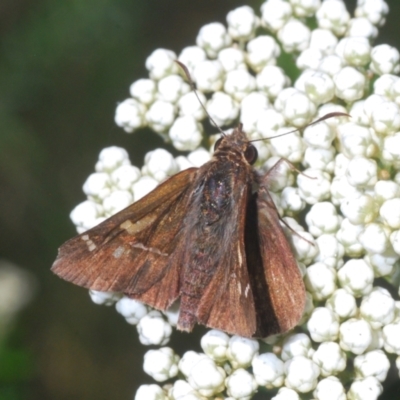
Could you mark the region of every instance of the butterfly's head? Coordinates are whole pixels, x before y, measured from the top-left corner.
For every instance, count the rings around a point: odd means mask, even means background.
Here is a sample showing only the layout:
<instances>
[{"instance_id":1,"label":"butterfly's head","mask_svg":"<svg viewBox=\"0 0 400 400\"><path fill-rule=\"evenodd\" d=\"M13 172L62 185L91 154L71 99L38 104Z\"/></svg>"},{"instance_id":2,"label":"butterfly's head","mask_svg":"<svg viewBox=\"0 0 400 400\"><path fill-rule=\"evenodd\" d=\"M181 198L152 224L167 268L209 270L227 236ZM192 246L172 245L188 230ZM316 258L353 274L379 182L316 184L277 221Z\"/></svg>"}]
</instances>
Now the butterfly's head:
<instances>
[{"instance_id":1,"label":"butterfly's head","mask_svg":"<svg viewBox=\"0 0 400 400\"><path fill-rule=\"evenodd\" d=\"M252 165L256 162L258 155L257 149L247 138L245 133L242 129L242 124L239 124L233 131L230 135L225 134L218 139L215 143L214 148L216 156L230 156L234 155L239 158L245 160L248 164Z\"/></svg>"}]
</instances>

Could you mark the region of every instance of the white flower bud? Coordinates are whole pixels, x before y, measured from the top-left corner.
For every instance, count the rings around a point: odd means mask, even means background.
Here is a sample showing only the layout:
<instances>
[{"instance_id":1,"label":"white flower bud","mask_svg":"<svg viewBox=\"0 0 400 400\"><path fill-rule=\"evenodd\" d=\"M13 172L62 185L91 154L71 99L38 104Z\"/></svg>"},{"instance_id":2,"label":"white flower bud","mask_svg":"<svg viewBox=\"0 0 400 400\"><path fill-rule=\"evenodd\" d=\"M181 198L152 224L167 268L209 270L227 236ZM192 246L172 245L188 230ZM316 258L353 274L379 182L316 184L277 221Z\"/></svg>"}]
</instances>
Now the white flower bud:
<instances>
[{"instance_id":1,"label":"white flower bud","mask_svg":"<svg viewBox=\"0 0 400 400\"><path fill-rule=\"evenodd\" d=\"M226 18L228 26L228 32L232 39L242 41L248 40L255 35L255 31L259 24L259 19L255 14L253 9L249 6L241 6L229 12L228 13Z\"/></svg>"},{"instance_id":2,"label":"white flower bud","mask_svg":"<svg viewBox=\"0 0 400 400\"><path fill-rule=\"evenodd\" d=\"M358 189L350 184L347 179L345 175L343 175L341 170L344 168L347 168L348 160L345 156L339 157L339 154L336 158L336 171L335 169L336 175L332 181L330 189L331 193L331 201L335 206L340 206L346 201L346 206L350 213L351 213L355 210L360 213L358 201L358 199L362 199L362 203L366 201L362 192ZM360 219L361 222L357 222L358 224L362 223L361 215L356 214L358 215L354 215L353 221ZM374 204L372 197L369 202L367 200L367 205ZM343 214L343 210L341 209L341 210Z\"/></svg>"},{"instance_id":3,"label":"white flower bud","mask_svg":"<svg viewBox=\"0 0 400 400\"><path fill-rule=\"evenodd\" d=\"M332 54L330 54L321 59L321 60L317 68L319 71L327 73L330 77L334 76L343 68L344 64L344 60L342 60L339 56Z\"/></svg>"},{"instance_id":4,"label":"white flower bud","mask_svg":"<svg viewBox=\"0 0 400 400\"><path fill-rule=\"evenodd\" d=\"M117 106L114 119L116 124L124 129L127 133L131 133L135 130L145 125L146 120L145 118L146 108L144 105L133 99L126 99Z\"/></svg>"},{"instance_id":5,"label":"white flower bud","mask_svg":"<svg viewBox=\"0 0 400 400\"><path fill-rule=\"evenodd\" d=\"M335 314L329 309L325 307L316 307L313 311L308 321L307 326L310 333L312 339L317 342L332 341L336 340L338 336L339 330L339 320L336 314Z\"/></svg>"},{"instance_id":6,"label":"white flower bud","mask_svg":"<svg viewBox=\"0 0 400 400\"><path fill-rule=\"evenodd\" d=\"M198 121L200 121L205 118L206 114L195 94L191 90L191 92L185 94L179 99L177 103L179 110L179 114L182 116L190 116ZM206 98L203 93L199 92L198 93L201 103L205 104Z\"/></svg>"},{"instance_id":7,"label":"white flower bud","mask_svg":"<svg viewBox=\"0 0 400 400\"><path fill-rule=\"evenodd\" d=\"M363 230L363 225L355 225L350 222L349 219L346 218L342 221L341 226L336 235L339 242L343 245L345 252L348 256L356 258L360 256L364 251L361 245L358 240L358 236Z\"/></svg>"},{"instance_id":8,"label":"white flower bud","mask_svg":"<svg viewBox=\"0 0 400 400\"><path fill-rule=\"evenodd\" d=\"M294 389L300 393L304 393L308 392L312 390L316 387L318 381L318 377L320 373L319 367L311 360L303 356L297 356L285 362L285 369L286 373L285 384L288 388Z\"/></svg>"},{"instance_id":9,"label":"white flower bud","mask_svg":"<svg viewBox=\"0 0 400 400\"><path fill-rule=\"evenodd\" d=\"M312 30L310 39L309 48L316 49L320 50L324 55L329 55L333 53L338 41L337 37L329 30L325 29L321 29L317 28Z\"/></svg>"},{"instance_id":10,"label":"white flower bud","mask_svg":"<svg viewBox=\"0 0 400 400\"><path fill-rule=\"evenodd\" d=\"M173 104L161 100L157 100L151 105L149 109L146 113L146 119L150 127L157 132L163 133L163 132L167 131L174 121L176 112L175 107Z\"/></svg>"},{"instance_id":11,"label":"white flower bud","mask_svg":"<svg viewBox=\"0 0 400 400\"><path fill-rule=\"evenodd\" d=\"M389 11L388 5L385 1L381 0L365 0L358 2L357 6L355 10L355 17L364 17L368 19L371 23L378 26L382 26L385 22L386 18L385 18Z\"/></svg>"},{"instance_id":12,"label":"white flower bud","mask_svg":"<svg viewBox=\"0 0 400 400\"><path fill-rule=\"evenodd\" d=\"M74 225L77 227L78 233L82 233L87 230L95 226L99 223L99 219L104 213L102 206L91 200L87 200L77 205L70 213L70 218Z\"/></svg>"},{"instance_id":13,"label":"white flower bud","mask_svg":"<svg viewBox=\"0 0 400 400\"><path fill-rule=\"evenodd\" d=\"M208 112L213 120L220 126L227 125L231 123L237 118L239 113L239 109L238 104L234 101L232 97L223 92L215 92L207 103L206 106Z\"/></svg>"},{"instance_id":14,"label":"white flower bud","mask_svg":"<svg viewBox=\"0 0 400 400\"><path fill-rule=\"evenodd\" d=\"M381 44L374 47L371 52L371 62L370 67L372 71L379 75L386 74L396 74L400 71L400 67L399 62L400 56L399 51L395 48L389 45L385 44Z\"/></svg>"},{"instance_id":15,"label":"white flower bud","mask_svg":"<svg viewBox=\"0 0 400 400\"><path fill-rule=\"evenodd\" d=\"M330 180L331 178L329 174L323 171L314 169L307 169L303 171L303 173L298 175L297 180L297 184L299 188L299 193L301 196L307 203L312 204L328 199L330 195L330 187L331 183Z\"/></svg>"},{"instance_id":16,"label":"white flower bud","mask_svg":"<svg viewBox=\"0 0 400 400\"><path fill-rule=\"evenodd\" d=\"M348 102L353 102L363 97L364 93L365 83L365 76L353 67L348 66L341 69L338 73L334 75L333 79L335 84L335 92L336 96ZM330 0L326 3L332 3ZM338 1L334 1L334 3L339 3Z\"/></svg>"},{"instance_id":17,"label":"white flower bud","mask_svg":"<svg viewBox=\"0 0 400 400\"><path fill-rule=\"evenodd\" d=\"M352 18L349 22L348 28L346 32L346 36L351 37L364 37L370 40L375 39L378 34L378 30L367 18L363 17L357 18Z\"/></svg>"},{"instance_id":18,"label":"white flower bud","mask_svg":"<svg viewBox=\"0 0 400 400\"><path fill-rule=\"evenodd\" d=\"M95 304L102 305L110 306L117 302L121 296L121 294L120 293L112 292L105 292L93 290L89 290L89 294L91 298L91 299Z\"/></svg>"},{"instance_id":19,"label":"white flower bud","mask_svg":"<svg viewBox=\"0 0 400 400\"><path fill-rule=\"evenodd\" d=\"M322 52L318 49L309 47L302 51L296 60L296 66L300 69L305 70L309 69L313 70L317 70L320 63L324 56ZM300 89L297 85L296 88Z\"/></svg>"},{"instance_id":20,"label":"white flower bud","mask_svg":"<svg viewBox=\"0 0 400 400\"><path fill-rule=\"evenodd\" d=\"M273 108L268 109L263 111L259 115L258 120L256 123L256 130L260 133L261 137L266 138L271 138L273 139L276 135L276 131L283 127L285 125L285 121L282 114L278 112Z\"/></svg>"},{"instance_id":21,"label":"white flower bud","mask_svg":"<svg viewBox=\"0 0 400 400\"><path fill-rule=\"evenodd\" d=\"M282 344L282 348L281 357L284 362L296 356L303 356L308 357L309 353L312 348L311 340L310 340L309 336L303 333L297 334L289 334L284 340Z\"/></svg>"},{"instance_id":22,"label":"white flower bud","mask_svg":"<svg viewBox=\"0 0 400 400\"><path fill-rule=\"evenodd\" d=\"M389 247L389 239L391 231L387 227L380 223L370 223L364 227L364 230L360 233L359 238L360 243L366 251L373 253L377 253L381 254L385 252Z\"/></svg>"},{"instance_id":23,"label":"white flower bud","mask_svg":"<svg viewBox=\"0 0 400 400\"><path fill-rule=\"evenodd\" d=\"M196 149L200 144L202 140L203 129L203 125L195 120L192 116L187 115L180 117L176 118L174 122L169 131L169 136L175 148L181 151L187 151Z\"/></svg>"},{"instance_id":24,"label":"white flower bud","mask_svg":"<svg viewBox=\"0 0 400 400\"><path fill-rule=\"evenodd\" d=\"M390 245L389 248L384 252L380 254L375 253L371 253L367 254L364 258L367 263L373 268L375 277L386 276L390 275L392 272L395 264L399 259L399 255L393 250ZM389 240L391 240L391 236L389 236Z\"/></svg>"},{"instance_id":25,"label":"white flower bud","mask_svg":"<svg viewBox=\"0 0 400 400\"><path fill-rule=\"evenodd\" d=\"M382 161L386 161L395 164L396 166L399 165L400 157L400 143L400 132L398 132L390 136L385 137L383 141L383 145L381 145L382 151Z\"/></svg>"},{"instance_id":26,"label":"white flower bud","mask_svg":"<svg viewBox=\"0 0 400 400\"><path fill-rule=\"evenodd\" d=\"M300 398L298 394L295 390L290 389L286 387L283 387L279 389L277 395L271 398L271 400L300 400Z\"/></svg>"},{"instance_id":27,"label":"white flower bud","mask_svg":"<svg viewBox=\"0 0 400 400\"><path fill-rule=\"evenodd\" d=\"M400 355L400 322L398 321L387 325L383 327L383 331L384 347L387 353L394 353Z\"/></svg>"},{"instance_id":28,"label":"white flower bud","mask_svg":"<svg viewBox=\"0 0 400 400\"><path fill-rule=\"evenodd\" d=\"M400 229L400 198L394 198L385 201L382 205L380 209L380 215L386 225L394 229Z\"/></svg>"},{"instance_id":29,"label":"white flower bud","mask_svg":"<svg viewBox=\"0 0 400 400\"><path fill-rule=\"evenodd\" d=\"M280 387L283 383L284 379L284 364L282 360L277 357L274 353L263 353L254 357L252 361L252 368L256 381L259 386L264 386L268 388Z\"/></svg>"},{"instance_id":30,"label":"white flower bud","mask_svg":"<svg viewBox=\"0 0 400 400\"><path fill-rule=\"evenodd\" d=\"M366 320L352 318L341 324L340 329L340 347L346 351L350 351L357 355L361 354L368 348L372 341L372 331L371 327Z\"/></svg>"},{"instance_id":31,"label":"white flower bud","mask_svg":"<svg viewBox=\"0 0 400 400\"><path fill-rule=\"evenodd\" d=\"M224 382L226 375L223 368L217 366L214 361L207 357L201 357L192 365L187 376L189 384L197 391L203 396L210 397L224 390L225 386Z\"/></svg>"},{"instance_id":32,"label":"white flower bud","mask_svg":"<svg viewBox=\"0 0 400 400\"><path fill-rule=\"evenodd\" d=\"M343 264L343 257L345 253L343 245L339 242L335 235L329 234L322 234L316 238L316 242L319 250L319 252L314 261L323 263L329 267L335 269L339 269Z\"/></svg>"},{"instance_id":33,"label":"white flower bud","mask_svg":"<svg viewBox=\"0 0 400 400\"><path fill-rule=\"evenodd\" d=\"M126 320L129 324L136 325L140 320L142 318L148 313L148 309L146 305L134 299L129 298L124 296L117 302L115 306L118 313L122 315Z\"/></svg>"},{"instance_id":34,"label":"white flower bud","mask_svg":"<svg viewBox=\"0 0 400 400\"><path fill-rule=\"evenodd\" d=\"M292 15L292 9L289 3L285 1L281 0L269 0L264 2L261 6L261 13L262 23L265 27L273 32L278 31L289 19Z\"/></svg>"},{"instance_id":35,"label":"white flower bud","mask_svg":"<svg viewBox=\"0 0 400 400\"><path fill-rule=\"evenodd\" d=\"M168 400L168 397L161 387L155 384L152 384L148 385L141 385L136 392L134 400Z\"/></svg>"},{"instance_id":36,"label":"white flower bud","mask_svg":"<svg viewBox=\"0 0 400 400\"><path fill-rule=\"evenodd\" d=\"M206 61L199 62L194 68L192 76L193 79L196 83L198 91L208 92L212 92L216 91L221 90L223 86L224 72L221 63L217 60L204 60Z\"/></svg>"},{"instance_id":37,"label":"white flower bud","mask_svg":"<svg viewBox=\"0 0 400 400\"><path fill-rule=\"evenodd\" d=\"M289 187L285 187L281 194L281 205L287 214L293 213L297 213L304 209L306 203L302 199L297 188Z\"/></svg>"},{"instance_id":38,"label":"white flower bud","mask_svg":"<svg viewBox=\"0 0 400 400\"><path fill-rule=\"evenodd\" d=\"M371 117L371 125L374 130L379 134L387 135L395 132L399 130L400 126L400 110L399 106L395 102L390 101L379 103L373 111Z\"/></svg>"},{"instance_id":39,"label":"white flower bud","mask_svg":"<svg viewBox=\"0 0 400 400\"><path fill-rule=\"evenodd\" d=\"M128 191L132 189L132 186L134 182L138 181L141 176L140 170L136 167L132 165L122 165L114 170L111 174L111 179L113 184L116 188L120 190L124 190Z\"/></svg>"},{"instance_id":40,"label":"white flower bud","mask_svg":"<svg viewBox=\"0 0 400 400\"><path fill-rule=\"evenodd\" d=\"M335 270L329 267L322 262L317 262L307 268L307 272L305 278L305 284L307 289L312 295L314 299L319 301L328 298L336 289L336 274Z\"/></svg>"},{"instance_id":41,"label":"white flower bud","mask_svg":"<svg viewBox=\"0 0 400 400\"><path fill-rule=\"evenodd\" d=\"M227 354L229 342L229 336L223 332L215 329L209 331L202 337L201 342L201 346L204 352L211 358L215 361L220 363L227 360Z\"/></svg>"},{"instance_id":42,"label":"white flower bud","mask_svg":"<svg viewBox=\"0 0 400 400\"><path fill-rule=\"evenodd\" d=\"M226 78L224 86L224 91L228 94L235 100L240 102L244 98L250 93L254 91L256 86L255 78L246 70L242 69L238 69L240 70L231 71L226 74Z\"/></svg>"},{"instance_id":43,"label":"white flower bud","mask_svg":"<svg viewBox=\"0 0 400 400\"><path fill-rule=\"evenodd\" d=\"M233 368L246 368L250 365L252 360L254 356L258 354L259 348L259 344L257 340L236 336L236 335L230 338L227 352L227 356Z\"/></svg>"},{"instance_id":44,"label":"white flower bud","mask_svg":"<svg viewBox=\"0 0 400 400\"><path fill-rule=\"evenodd\" d=\"M357 67L362 67L369 63L370 59L371 47L367 38L363 37L346 37L341 39L336 48L335 53L343 59L349 65Z\"/></svg>"},{"instance_id":45,"label":"white flower bud","mask_svg":"<svg viewBox=\"0 0 400 400\"><path fill-rule=\"evenodd\" d=\"M337 132L341 142L343 152L347 157L351 158L357 156L367 156L371 150L371 146L373 146L372 137L371 133L372 133L371 129L352 122L349 122L342 124L338 127Z\"/></svg>"},{"instance_id":46,"label":"white flower bud","mask_svg":"<svg viewBox=\"0 0 400 400\"><path fill-rule=\"evenodd\" d=\"M259 115L271 108L267 95L263 93L255 91L245 96L241 102L240 107L240 120L243 125L243 130L248 134L253 132L257 130L257 124L260 116Z\"/></svg>"},{"instance_id":47,"label":"white flower bud","mask_svg":"<svg viewBox=\"0 0 400 400\"><path fill-rule=\"evenodd\" d=\"M324 121L315 125L309 126L305 129L303 134L303 138L307 145L319 148L330 149L332 145L332 143L335 138L335 131Z\"/></svg>"},{"instance_id":48,"label":"white flower bud","mask_svg":"<svg viewBox=\"0 0 400 400\"><path fill-rule=\"evenodd\" d=\"M173 51L165 49L157 49L151 53L151 54L146 60L145 65L149 73L151 79L158 80L169 75L178 73L180 67L174 62L177 58L176 54Z\"/></svg>"},{"instance_id":49,"label":"white flower bud","mask_svg":"<svg viewBox=\"0 0 400 400\"><path fill-rule=\"evenodd\" d=\"M261 91L263 91L271 98L276 98L280 92L290 83L289 79L281 68L273 65L267 65L257 74L256 79L257 88Z\"/></svg>"},{"instance_id":50,"label":"white flower bud","mask_svg":"<svg viewBox=\"0 0 400 400\"><path fill-rule=\"evenodd\" d=\"M281 51L279 45L273 37L265 35L260 35L253 39L248 42L246 48L247 49L246 58L247 62L250 66L255 72L259 72L267 65L276 65L276 60L280 55Z\"/></svg>"},{"instance_id":51,"label":"white flower bud","mask_svg":"<svg viewBox=\"0 0 400 400\"><path fill-rule=\"evenodd\" d=\"M377 329L392 322L395 316L395 302L388 291L386 289L379 287L375 287L368 295L363 298L360 308L361 316L371 324L372 328Z\"/></svg>"},{"instance_id":52,"label":"white flower bud","mask_svg":"<svg viewBox=\"0 0 400 400\"><path fill-rule=\"evenodd\" d=\"M374 94L375 94L386 97L390 99L392 99L393 90L393 86L395 86L399 79L399 77L395 75L389 74L385 74L383 75L382 75L376 79L373 86L374 90Z\"/></svg>"},{"instance_id":53,"label":"white flower bud","mask_svg":"<svg viewBox=\"0 0 400 400\"><path fill-rule=\"evenodd\" d=\"M343 385L339 380L339 379L333 376L328 377L318 382L317 386L313 393L316 400L325 400L329 399L336 400L345 400L347 399Z\"/></svg>"},{"instance_id":54,"label":"white flower bud","mask_svg":"<svg viewBox=\"0 0 400 400\"><path fill-rule=\"evenodd\" d=\"M313 260L318 252L317 246L313 242L313 237L307 232L302 231L298 231L298 236L292 232L287 234L291 234L290 238L296 257L299 262L302 262L307 265ZM286 217L284 219L287 223L290 219ZM291 226L290 222L288 226Z\"/></svg>"},{"instance_id":55,"label":"white flower bud","mask_svg":"<svg viewBox=\"0 0 400 400\"><path fill-rule=\"evenodd\" d=\"M85 182L83 186L83 192L91 199L95 199L101 201L108 196L111 192L111 180L109 174L102 172L94 173L89 175Z\"/></svg>"},{"instance_id":56,"label":"white flower bud","mask_svg":"<svg viewBox=\"0 0 400 400\"><path fill-rule=\"evenodd\" d=\"M142 169L142 173L150 176L160 182L164 180L168 177L178 172L178 167L171 153L166 150L162 148L159 148L149 152L145 156L144 165Z\"/></svg>"},{"instance_id":57,"label":"white flower bud","mask_svg":"<svg viewBox=\"0 0 400 400\"><path fill-rule=\"evenodd\" d=\"M322 342L318 348L315 352L312 357L313 361L319 366L322 376L327 377L331 375L335 375L345 370L347 358L345 353L336 342L330 342Z\"/></svg>"},{"instance_id":58,"label":"white flower bud","mask_svg":"<svg viewBox=\"0 0 400 400\"><path fill-rule=\"evenodd\" d=\"M347 166L346 172L346 176L350 184L358 188L362 189L368 187L374 186L378 179L378 169L376 161L371 159L358 156L350 160Z\"/></svg>"},{"instance_id":59,"label":"white flower bud","mask_svg":"<svg viewBox=\"0 0 400 400\"><path fill-rule=\"evenodd\" d=\"M382 386L378 380L374 377L368 377L362 380L358 380L353 382L347 394L347 400L377 400L379 396L383 390Z\"/></svg>"},{"instance_id":60,"label":"white flower bud","mask_svg":"<svg viewBox=\"0 0 400 400\"><path fill-rule=\"evenodd\" d=\"M202 396L190 386L188 382L184 380L176 380L173 385L168 392L169 396L168 400L208 400L203 396Z\"/></svg>"},{"instance_id":61,"label":"white flower bud","mask_svg":"<svg viewBox=\"0 0 400 400\"><path fill-rule=\"evenodd\" d=\"M279 30L277 33L277 36L280 41L282 46L285 51L290 53L304 50L308 45L310 39L311 31L304 23L297 19L292 18L287 21Z\"/></svg>"},{"instance_id":62,"label":"white flower bud","mask_svg":"<svg viewBox=\"0 0 400 400\"><path fill-rule=\"evenodd\" d=\"M378 381L383 382L385 381L388 371L390 367L390 363L388 358L385 353L381 350L374 350L362 355L355 357L354 362L354 366L357 378L364 378L372 376L378 379Z\"/></svg>"},{"instance_id":63,"label":"white flower bud","mask_svg":"<svg viewBox=\"0 0 400 400\"><path fill-rule=\"evenodd\" d=\"M331 310L338 315L340 319L344 320L355 316L357 312L357 306L355 298L352 294L348 293L345 289L339 287L333 294L325 303L326 307Z\"/></svg>"},{"instance_id":64,"label":"white flower bud","mask_svg":"<svg viewBox=\"0 0 400 400\"><path fill-rule=\"evenodd\" d=\"M183 80L181 76L177 75L170 75L163 78L158 81L158 99L168 102L174 103L183 95L190 91L190 86Z\"/></svg>"},{"instance_id":65,"label":"white flower bud","mask_svg":"<svg viewBox=\"0 0 400 400\"><path fill-rule=\"evenodd\" d=\"M293 134L276 137L271 140L270 145L271 151L274 156L285 159L291 162L296 162L300 161L303 155L304 149L304 144L300 136L296 131ZM288 132L290 130L287 128L281 128L276 131L277 135Z\"/></svg>"},{"instance_id":66,"label":"white flower bud","mask_svg":"<svg viewBox=\"0 0 400 400\"><path fill-rule=\"evenodd\" d=\"M345 289L356 297L360 297L369 293L372 291L372 287L374 276L372 268L365 261L361 259L351 259L345 263L342 268L339 269L338 273L338 277L341 287Z\"/></svg>"},{"instance_id":67,"label":"white flower bud","mask_svg":"<svg viewBox=\"0 0 400 400\"><path fill-rule=\"evenodd\" d=\"M139 334L139 338L140 342L144 345L164 345L168 343L172 332L172 329L170 324L164 320L161 313L157 311L151 311L141 319L137 325L137 329Z\"/></svg>"},{"instance_id":68,"label":"white flower bud","mask_svg":"<svg viewBox=\"0 0 400 400\"><path fill-rule=\"evenodd\" d=\"M317 22L319 27L326 29L331 30L335 35L340 36L344 34L346 30L350 20L350 16L347 10L344 2L340 1L324 1L319 8L316 13Z\"/></svg>"},{"instance_id":69,"label":"white flower bud","mask_svg":"<svg viewBox=\"0 0 400 400\"><path fill-rule=\"evenodd\" d=\"M159 382L162 382L171 378L175 377L178 373L178 368L179 356L174 353L173 349L168 347L164 347L156 350L148 350L144 356L143 370L155 380Z\"/></svg>"},{"instance_id":70,"label":"white flower bud","mask_svg":"<svg viewBox=\"0 0 400 400\"><path fill-rule=\"evenodd\" d=\"M188 46L183 49L180 54L178 58L178 60L186 66L191 74L193 74L194 68L197 64L207 59L207 56L205 52L201 47L197 46Z\"/></svg>"},{"instance_id":71,"label":"white flower bud","mask_svg":"<svg viewBox=\"0 0 400 400\"><path fill-rule=\"evenodd\" d=\"M219 61L224 71L227 72L237 70L245 70L246 68L245 59L245 55L244 51L238 48L229 47L221 50L218 54L217 60Z\"/></svg>"},{"instance_id":72,"label":"white flower bud","mask_svg":"<svg viewBox=\"0 0 400 400\"><path fill-rule=\"evenodd\" d=\"M314 237L318 237L323 234L334 233L338 230L341 222L336 210L332 203L328 202L320 202L313 205L310 210L306 215L305 220L308 226L308 230Z\"/></svg>"},{"instance_id":73,"label":"white flower bud","mask_svg":"<svg viewBox=\"0 0 400 400\"><path fill-rule=\"evenodd\" d=\"M111 173L118 168L125 165L130 165L130 162L128 152L123 148L115 146L112 146L105 148L101 151L99 155L99 159L95 166L95 170L98 172L106 172Z\"/></svg>"},{"instance_id":74,"label":"white flower bud","mask_svg":"<svg viewBox=\"0 0 400 400\"><path fill-rule=\"evenodd\" d=\"M218 22L214 22L203 26L200 30L196 39L196 44L200 47L204 49L207 54L211 58L215 58L220 50L230 45L232 40L223 24Z\"/></svg>"},{"instance_id":75,"label":"white flower bud","mask_svg":"<svg viewBox=\"0 0 400 400\"><path fill-rule=\"evenodd\" d=\"M316 108L314 103L302 92L292 88L288 88L290 89L283 90L277 97L274 104L276 109L281 112L288 123L292 125L297 127L301 127L310 122L315 113Z\"/></svg>"},{"instance_id":76,"label":"white flower bud","mask_svg":"<svg viewBox=\"0 0 400 400\"><path fill-rule=\"evenodd\" d=\"M235 399L250 400L253 396L257 390L257 383L253 375L244 369L241 368L236 370L230 375L226 379L225 383L228 395Z\"/></svg>"},{"instance_id":77,"label":"white flower bud","mask_svg":"<svg viewBox=\"0 0 400 400\"><path fill-rule=\"evenodd\" d=\"M369 223L375 219L379 211L379 206L371 196L367 195L361 195L359 196L354 196L343 200L340 206L341 211L346 218L348 218L351 223L355 225L361 224L365 224Z\"/></svg>"},{"instance_id":78,"label":"white flower bud","mask_svg":"<svg viewBox=\"0 0 400 400\"><path fill-rule=\"evenodd\" d=\"M157 89L156 82L151 79L138 79L137 81L133 82L129 89L129 92L133 98L137 100L140 103L147 105L153 103L156 97Z\"/></svg>"}]
</instances>

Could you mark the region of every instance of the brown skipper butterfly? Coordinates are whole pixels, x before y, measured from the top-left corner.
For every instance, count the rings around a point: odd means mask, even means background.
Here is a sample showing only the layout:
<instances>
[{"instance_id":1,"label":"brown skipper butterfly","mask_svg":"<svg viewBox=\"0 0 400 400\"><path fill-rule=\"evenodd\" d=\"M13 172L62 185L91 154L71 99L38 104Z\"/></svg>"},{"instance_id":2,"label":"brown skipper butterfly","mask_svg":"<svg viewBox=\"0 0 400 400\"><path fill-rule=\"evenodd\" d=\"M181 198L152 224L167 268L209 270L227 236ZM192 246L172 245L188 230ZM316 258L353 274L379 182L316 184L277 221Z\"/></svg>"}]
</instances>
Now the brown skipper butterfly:
<instances>
[{"instance_id":1,"label":"brown skipper butterfly","mask_svg":"<svg viewBox=\"0 0 400 400\"><path fill-rule=\"evenodd\" d=\"M288 331L297 325L303 313L306 296L302 277L292 250L282 228L279 215L268 190L269 172L262 174L253 168L258 153L239 125L230 135L223 134L216 144L212 159L199 168L189 168L169 178L146 196L93 228L71 239L61 246L51 270L60 277L77 285L94 290L120 292L160 310L167 310L179 297L180 311L177 328L190 332L196 323L245 337L263 337ZM341 113L331 113L315 122L334 116L345 115Z\"/></svg>"}]
</instances>

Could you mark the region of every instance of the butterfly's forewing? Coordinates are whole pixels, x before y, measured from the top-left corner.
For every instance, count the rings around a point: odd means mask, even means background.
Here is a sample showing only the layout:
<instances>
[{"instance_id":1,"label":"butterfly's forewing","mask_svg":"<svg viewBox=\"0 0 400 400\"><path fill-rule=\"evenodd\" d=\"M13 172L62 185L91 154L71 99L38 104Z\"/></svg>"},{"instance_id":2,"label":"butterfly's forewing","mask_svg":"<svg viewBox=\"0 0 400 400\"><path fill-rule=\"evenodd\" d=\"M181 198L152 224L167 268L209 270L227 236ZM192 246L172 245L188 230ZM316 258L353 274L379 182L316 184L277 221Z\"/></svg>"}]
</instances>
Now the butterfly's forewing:
<instances>
[{"instance_id":1,"label":"butterfly's forewing","mask_svg":"<svg viewBox=\"0 0 400 400\"><path fill-rule=\"evenodd\" d=\"M172 177L143 198L97 226L67 241L59 250L58 256L51 270L65 280L93 290L122 292L160 309L166 309L179 296L179 280L180 266L171 255L179 245L182 238L181 228L185 214L187 200L192 190L191 184L196 174L197 168L190 168Z\"/></svg>"},{"instance_id":2,"label":"butterfly's forewing","mask_svg":"<svg viewBox=\"0 0 400 400\"><path fill-rule=\"evenodd\" d=\"M251 252L249 263L250 274L253 278L253 292L257 314L258 336L265 337L274 334L285 332L295 327L303 314L305 303L305 290L302 276L289 243L280 224L278 213L266 187L267 176L265 175L257 193L249 204L248 221L246 233L247 237L246 244ZM259 250L252 249L255 236L253 228L256 224ZM260 279L263 275L264 279Z\"/></svg>"}]
</instances>

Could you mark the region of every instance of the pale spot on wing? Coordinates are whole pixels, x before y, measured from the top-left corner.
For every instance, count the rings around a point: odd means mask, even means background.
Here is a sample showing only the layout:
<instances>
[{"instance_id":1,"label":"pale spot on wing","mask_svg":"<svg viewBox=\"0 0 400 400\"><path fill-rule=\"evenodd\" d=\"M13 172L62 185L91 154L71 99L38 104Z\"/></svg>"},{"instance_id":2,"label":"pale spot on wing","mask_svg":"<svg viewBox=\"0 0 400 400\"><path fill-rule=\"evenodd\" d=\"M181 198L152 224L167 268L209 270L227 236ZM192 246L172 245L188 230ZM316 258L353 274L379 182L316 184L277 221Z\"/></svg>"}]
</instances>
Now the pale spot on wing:
<instances>
[{"instance_id":1,"label":"pale spot on wing","mask_svg":"<svg viewBox=\"0 0 400 400\"><path fill-rule=\"evenodd\" d=\"M132 247L142 249L142 250L157 254L162 256L166 256L170 255L168 253L164 253L157 249L158 248L147 247L145 246L141 243L134 243L133 242Z\"/></svg>"},{"instance_id":2,"label":"pale spot on wing","mask_svg":"<svg viewBox=\"0 0 400 400\"><path fill-rule=\"evenodd\" d=\"M241 288L241 282L238 282L237 284L238 288L238 292L240 296L242 291Z\"/></svg>"},{"instance_id":3,"label":"pale spot on wing","mask_svg":"<svg viewBox=\"0 0 400 400\"><path fill-rule=\"evenodd\" d=\"M243 262L243 260L241 252L241 246L239 242L238 243L238 256L239 266L241 266Z\"/></svg>"},{"instance_id":4,"label":"pale spot on wing","mask_svg":"<svg viewBox=\"0 0 400 400\"><path fill-rule=\"evenodd\" d=\"M113 253L114 258L118 258L117 259L121 257L125 252L125 248L123 246L119 246Z\"/></svg>"},{"instance_id":5,"label":"pale spot on wing","mask_svg":"<svg viewBox=\"0 0 400 400\"><path fill-rule=\"evenodd\" d=\"M248 294L250 289L250 285L248 283L245 289L245 294L244 292L246 299L248 296Z\"/></svg>"},{"instance_id":6,"label":"pale spot on wing","mask_svg":"<svg viewBox=\"0 0 400 400\"><path fill-rule=\"evenodd\" d=\"M88 249L90 252L96 249L97 246L96 246L92 240L91 241L88 234L84 235L80 238L87 244Z\"/></svg>"},{"instance_id":7,"label":"pale spot on wing","mask_svg":"<svg viewBox=\"0 0 400 400\"><path fill-rule=\"evenodd\" d=\"M133 235L140 232L146 228L151 224L153 223L157 216L154 214L152 215L150 214L133 223L129 220L124 221L120 226L121 228L126 230L129 234Z\"/></svg>"}]
</instances>

